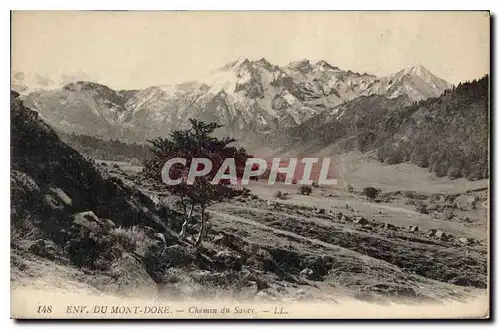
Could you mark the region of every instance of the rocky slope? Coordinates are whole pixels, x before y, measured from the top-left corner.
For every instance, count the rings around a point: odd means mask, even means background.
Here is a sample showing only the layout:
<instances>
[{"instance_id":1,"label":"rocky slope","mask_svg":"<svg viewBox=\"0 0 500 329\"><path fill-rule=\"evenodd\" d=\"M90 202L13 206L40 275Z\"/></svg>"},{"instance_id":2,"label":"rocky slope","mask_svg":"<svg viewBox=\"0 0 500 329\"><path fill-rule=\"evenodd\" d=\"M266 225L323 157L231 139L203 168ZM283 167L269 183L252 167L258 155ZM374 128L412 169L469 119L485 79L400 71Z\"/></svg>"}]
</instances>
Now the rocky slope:
<instances>
[{"instance_id":1,"label":"rocky slope","mask_svg":"<svg viewBox=\"0 0 500 329\"><path fill-rule=\"evenodd\" d=\"M121 138L130 141L140 141L161 135L186 124L188 118L209 121L217 121L225 126L223 133L242 139L249 139L281 129L295 127L324 110L361 96L380 95L389 98L405 96L414 101L438 96L452 86L420 66L409 67L387 77L380 77L343 70L324 61L313 63L307 60L293 62L284 67L273 65L264 58L256 61L240 58L204 76L199 81L167 86L155 86L137 91L114 91L105 86L83 81L66 85L60 89L36 91L25 96L26 103L37 111L58 130L104 137Z\"/></svg>"}]
</instances>

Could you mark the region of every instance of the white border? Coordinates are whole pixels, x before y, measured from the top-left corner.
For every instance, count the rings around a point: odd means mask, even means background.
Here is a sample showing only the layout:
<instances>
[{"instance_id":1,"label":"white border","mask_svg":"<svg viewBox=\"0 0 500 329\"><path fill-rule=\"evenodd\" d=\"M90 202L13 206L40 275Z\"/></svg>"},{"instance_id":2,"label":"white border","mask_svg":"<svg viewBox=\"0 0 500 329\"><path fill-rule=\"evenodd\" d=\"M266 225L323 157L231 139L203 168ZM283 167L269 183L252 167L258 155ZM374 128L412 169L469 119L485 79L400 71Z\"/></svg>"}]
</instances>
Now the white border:
<instances>
[{"instance_id":1,"label":"white border","mask_svg":"<svg viewBox=\"0 0 500 329\"><path fill-rule=\"evenodd\" d=\"M1 319L10 328L16 324L9 319L10 315L9 277L10 251L9 237L10 199L9 181L10 158L6 155L10 153L8 104L10 96L10 55L7 50L10 45L10 14L8 10L158 10L491 10L494 15L500 12L498 8L500 1L471 0L457 0L448 2L432 0L405 1L391 0L364 1L358 0L341 1L313 0L302 1L282 0L278 1L264 0L239 1L203 0L183 0L159 1L147 0L133 1L125 0L119 1L87 0L78 3L67 1L54 1L19 0L12 2L2 1L1 22L1 43L5 49L2 53L1 80L3 85L0 93L3 105L0 109L0 121L2 125L0 143L1 165L0 188L1 194L0 199L1 205L3 230L1 254L2 258L2 275L0 279L2 286L3 298ZM498 173L499 165L500 144L495 145L495 168ZM26 328L37 326L51 327L53 323L29 323L22 326ZM443 324L437 323L418 323L429 328L440 328ZM175 327L181 324L163 322L154 324L164 326ZM479 324L463 323L453 323L454 328L466 325L479 326ZM326 323L322 325L344 327L345 323ZM364 325L374 325L366 322L362 323L351 324L350 327L360 327ZM188 324L183 325L221 325L221 323L204 323ZM497 194L494 200L490 201L492 205L500 205L499 198ZM291 325L291 323L273 323L273 325L283 327ZM499 126L500 117L497 113L494 126ZM100 328L110 324L92 323L96 327ZM251 323L237 323L243 328L251 326ZM493 236L498 237L499 226L498 222ZM134 322L123 323L119 322L118 326L129 325L134 325ZM494 34L494 44L498 44L498 35ZM259 322L252 325L265 326L269 324ZM58 326L69 327L70 323L62 323ZM82 322L70 324L77 325L85 325L89 323ZM310 323L301 323L297 325L308 327ZM498 96L498 86L495 85L494 93ZM499 218L497 209L495 207L495 219ZM234 326L236 323L225 323L225 325ZM388 323L378 323L379 326L386 326ZM399 326L403 323L393 323L393 325ZM499 278L497 269L495 279ZM492 255L499 255L493 250ZM496 71L491 73L495 75Z\"/></svg>"}]
</instances>

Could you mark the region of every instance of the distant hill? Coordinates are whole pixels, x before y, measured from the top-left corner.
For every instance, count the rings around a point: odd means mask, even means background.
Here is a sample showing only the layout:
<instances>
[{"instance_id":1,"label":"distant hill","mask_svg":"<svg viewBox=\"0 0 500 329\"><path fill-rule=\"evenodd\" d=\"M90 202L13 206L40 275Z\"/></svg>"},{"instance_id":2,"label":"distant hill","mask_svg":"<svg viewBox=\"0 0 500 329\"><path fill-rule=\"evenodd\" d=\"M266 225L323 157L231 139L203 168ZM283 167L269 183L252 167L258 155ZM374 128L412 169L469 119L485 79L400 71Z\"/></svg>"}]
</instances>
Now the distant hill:
<instances>
[{"instance_id":1,"label":"distant hill","mask_svg":"<svg viewBox=\"0 0 500 329\"><path fill-rule=\"evenodd\" d=\"M150 156L150 152L149 147L145 144L130 143L125 143L115 139L108 140L102 139L87 135L57 133L62 140L79 152L88 156L94 159L98 159L114 161L130 161L136 159L142 161Z\"/></svg>"},{"instance_id":2,"label":"distant hill","mask_svg":"<svg viewBox=\"0 0 500 329\"><path fill-rule=\"evenodd\" d=\"M439 176L447 176L451 178L463 177L474 180L489 177L489 99L489 77L485 76L481 79L459 85L452 90L446 92L440 97L422 101L400 112L396 112L387 119L384 133L389 134L393 133L391 137L384 140L377 153L379 160L389 163L397 163L405 161L410 161L422 167L427 167Z\"/></svg>"},{"instance_id":3,"label":"distant hill","mask_svg":"<svg viewBox=\"0 0 500 329\"><path fill-rule=\"evenodd\" d=\"M488 177L489 119L488 115L489 85L489 76L465 83L444 92L442 96L414 102L404 95L390 99L380 95L362 96L333 108L326 110L296 127L282 130L269 139L267 146L274 149L279 153L313 154L328 148L331 153L340 153L351 150L375 151L379 160L389 164L393 164L410 161L421 167L426 167L439 176L447 176L452 179L462 177L474 180Z\"/></svg>"}]
</instances>

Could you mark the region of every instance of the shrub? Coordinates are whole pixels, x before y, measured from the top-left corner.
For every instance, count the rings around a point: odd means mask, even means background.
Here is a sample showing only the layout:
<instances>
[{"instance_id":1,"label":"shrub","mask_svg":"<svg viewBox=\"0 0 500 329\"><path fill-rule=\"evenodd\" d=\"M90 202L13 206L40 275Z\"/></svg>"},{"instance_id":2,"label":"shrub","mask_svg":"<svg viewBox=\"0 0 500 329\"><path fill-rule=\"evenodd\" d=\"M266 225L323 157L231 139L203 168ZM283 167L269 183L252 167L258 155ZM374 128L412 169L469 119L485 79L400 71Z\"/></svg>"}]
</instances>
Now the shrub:
<instances>
[{"instance_id":1,"label":"shrub","mask_svg":"<svg viewBox=\"0 0 500 329\"><path fill-rule=\"evenodd\" d=\"M288 195L288 193L282 193L281 191L277 191L274 195L275 198L283 200L287 199Z\"/></svg>"},{"instance_id":2,"label":"shrub","mask_svg":"<svg viewBox=\"0 0 500 329\"><path fill-rule=\"evenodd\" d=\"M362 194L368 196L366 197L372 200L375 199L378 195L379 194L379 190L373 187L365 187Z\"/></svg>"},{"instance_id":3,"label":"shrub","mask_svg":"<svg viewBox=\"0 0 500 329\"><path fill-rule=\"evenodd\" d=\"M354 193L354 189L352 185L348 184L346 188L346 191L349 193Z\"/></svg>"},{"instance_id":4,"label":"shrub","mask_svg":"<svg viewBox=\"0 0 500 329\"><path fill-rule=\"evenodd\" d=\"M305 185L300 185L298 189L300 194L303 195L310 195L312 191L312 190L311 186Z\"/></svg>"},{"instance_id":5,"label":"shrub","mask_svg":"<svg viewBox=\"0 0 500 329\"><path fill-rule=\"evenodd\" d=\"M312 186L312 188L318 188L319 186L319 184L315 181L313 181Z\"/></svg>"},{"instance_id":6,"label":"shrub","mask_svg":"<svg viewBox=\"0 0 500 329\"><path fill-rule=\"evenodd\" d=\"M140 253L140 251L144 252L149 246L148 241L152 240L150 239L145 231L138 227L134 226L130 228L117 227L110 231L110 236L113 242L118 244L122 246L125 250L132 251L136 251Z\"/></svg>"}]
</instances>

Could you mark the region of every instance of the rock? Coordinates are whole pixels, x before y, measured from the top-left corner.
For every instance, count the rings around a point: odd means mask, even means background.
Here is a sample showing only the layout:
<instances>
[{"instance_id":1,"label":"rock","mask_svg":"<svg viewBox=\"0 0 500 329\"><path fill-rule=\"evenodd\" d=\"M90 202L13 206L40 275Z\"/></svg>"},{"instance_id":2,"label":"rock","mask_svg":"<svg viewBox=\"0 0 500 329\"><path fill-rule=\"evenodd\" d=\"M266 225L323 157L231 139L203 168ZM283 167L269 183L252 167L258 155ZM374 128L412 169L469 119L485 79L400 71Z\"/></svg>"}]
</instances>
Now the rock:
<instances>
[{"instance_id":1,"label":"rock","mask_svg":"<svg viewBox=\"0 0 500 329\"><path fill-rule=\"evenodd\" d=\"M142 264L130 254L124 252L121 256L113 261L110 266L110 270L112 277L116 278L114 282L110 283L106 288L106 291L129 297L143 297L148 296L148 298L153 298L157 296L157 289L156 284L146 271Z\"/></svg>"},{"instance_id":2,"label":"rock","mask_svg":"<svg viewBox=\"0 0 500 329\"><path fill-rule=\"evenodd\" d=\"M221 251L220 251L214 256L214 260L225 268L229 268L236 269L236 270L241 269L242 261L242 257L237 253L231 250L226 249Z\"/></svg>"},{"instance_id":3,"label":"rock","mask_svg":"<svg viewBox=\"0 0 500 329\"><path fill-rule=\"evenodd\" d=\"M371 231L375 230L373 228L370 224L366 224L362 225L363 228L367 230Z\"/></svg>"},{"instance_id":4,"label":"rock","mask_svg":"<svg viewBox=\"0 0 500 329\"><path fill-rule=\"evenodd\" d=\"M313 270L309 268L306 268L302 270L299 274L301 276L305 277L309 279L312 279L314 276L314 272Z\"/></svg>"},{"instance_id":5,"label":"rock","mask_svg":"<svg viewBox=\"0 0 500 329\"><path fill-rule=\"evenodd\" d=\"M459 239L458 237L458 242L464 245L473 245L475 241L473 238L464 237L460 237Z\"/></svg>"},{"instance_id":6,"label":"rock","mask_svg":"<svg viewBox=\"0 0 500 329\"><path fill-rule=\"evenodd\" d=\"M56 212L65 210L64 209L64 204L62 204L62 202L58 200L53 196L48 194L47 194L43 196L43 204L48 210Z\"/></svg>"},{"instance_id":7,"label":"rock","mask_svg":"<svg viewBox=\"0 0 500 329\"><path fill-rule=\"evenodd\" d=\"M447 241L448 237L445 232L441 231L436 231L435 236L437 238L441 240L442 241Z\"/></svg>"},{"instance_id":8,"label":"rock","mask_svg":"<svg viewBox=\"0 0 500 329\"><path fill-rule=\"evenodd\" d=\"M408 227L408 231L411 232L417 232L419 231L419 227L416 225L411 225Z\"/></svg>"},{"instance_id":9,"label":"rock","mask_svg":"<svg viewBox=\"0 0 500 329\"><path fill-rule=\"evenodd\" d=\"M156 238L156 239L161 241L162 243L166 244L166 240L163 234L161 233L155 233L154 238Z\"/></svg>"},{"instance_id":10,"label":"rock","mask_svg":"<svg viewBox=\"0 0 500 329\"><path fill-rule=\"evenodd\" d=\"M320 209L315 209L314 213L317 214L325 214L325 209L323 208L318 208Z\"/></svg>"},{"instance_id":11,"label":"rock","mask_svg":"<svg viewBox=\"0 0 500 329\"><path fill-rule=\"evenodd\" d=\"M106 224L102 221L91 211L82 212L74 215L73 224L86 229L92 232L97 233L105 233L109 231L109 229Z\"/></svg>"},{"instance_id":12,"label":"rock","mask_svg":"<svg viewBox=\"0 0 500 329\"><path fill-rule=\"evenodd\" d=\"M33 253L39 256L50 259L54 259L57 258L58 253L58 249L54 242L50 240L44 239L37 239L28 249L28 251Z\"/></svg>"},{"instance_id":13,"label":"rock","mask_svg":"<svg viewBox=\"0 0 500 329\"><path fill-rule=\"evenodd\" d=\"M440 210L441 207L438 204L435 203L427 205L427 210L430 211L436 211Z\"/></svg>"},{"instance_id":14,"label":"rock","mask_svg":"<svg viewBox=\"0 0 500 329\"><path fill-rule=\"evenodd\" d=\"M351 222L351 219L348 217L344 215L342 215L340 221L342 223L346 223Z\"/></svg>"},{"instance_id":15,"label":"rock","mask_svg":"<svg viewBox=\"0 0 500 329\"><path fill-rule=\"evenodd\" d=\"M51 193L53 195L58 199L66 206L72 206L72 199L61 189L57 187L52 187L48 189Z\"/></svg>"},{"instance_id":16,"label":"rock","mask_svg":"<svg viewBox=\"0 0 500 329\"><path fill-rule=\"evenodd\" d=\"M455 207L460 210L471 210L476 208L476 203L478 202L478 198L476 196L472 195L465 195L465 194L457 197L453 202L454 207Z\"/></svg>"},{"instance_id":17,"label":"rock","mask_svg":"<svg viewBox=\"0 0 500 329\"><path fill-rule=\"evenodd\" d=\"M355 218L353 222L357 224L364 225L369 223L369 221L363 217L359 216L355 217Z\"/></svg>"},{"instance_id":18,"label":"rock","mask_svg":"<svg viewBox=\"0 0 500 329\"><path fill-rule=\"evenodd\" d=\"M436 234L437 230L435 229L431 229L427 232L427 236L430 237L434 237Z\"/></svg>"},{"instance_id":19,"label":"rock","mask_svg":"<svg viewBox=\"0 0 500 329\"><path fill-rule=\"evenodd\" d=\"M392 224L388 223L384 223L383 229L386 230L393 230L393 231L397 230L396 226Z\"/></svg>"}]
</instances>

